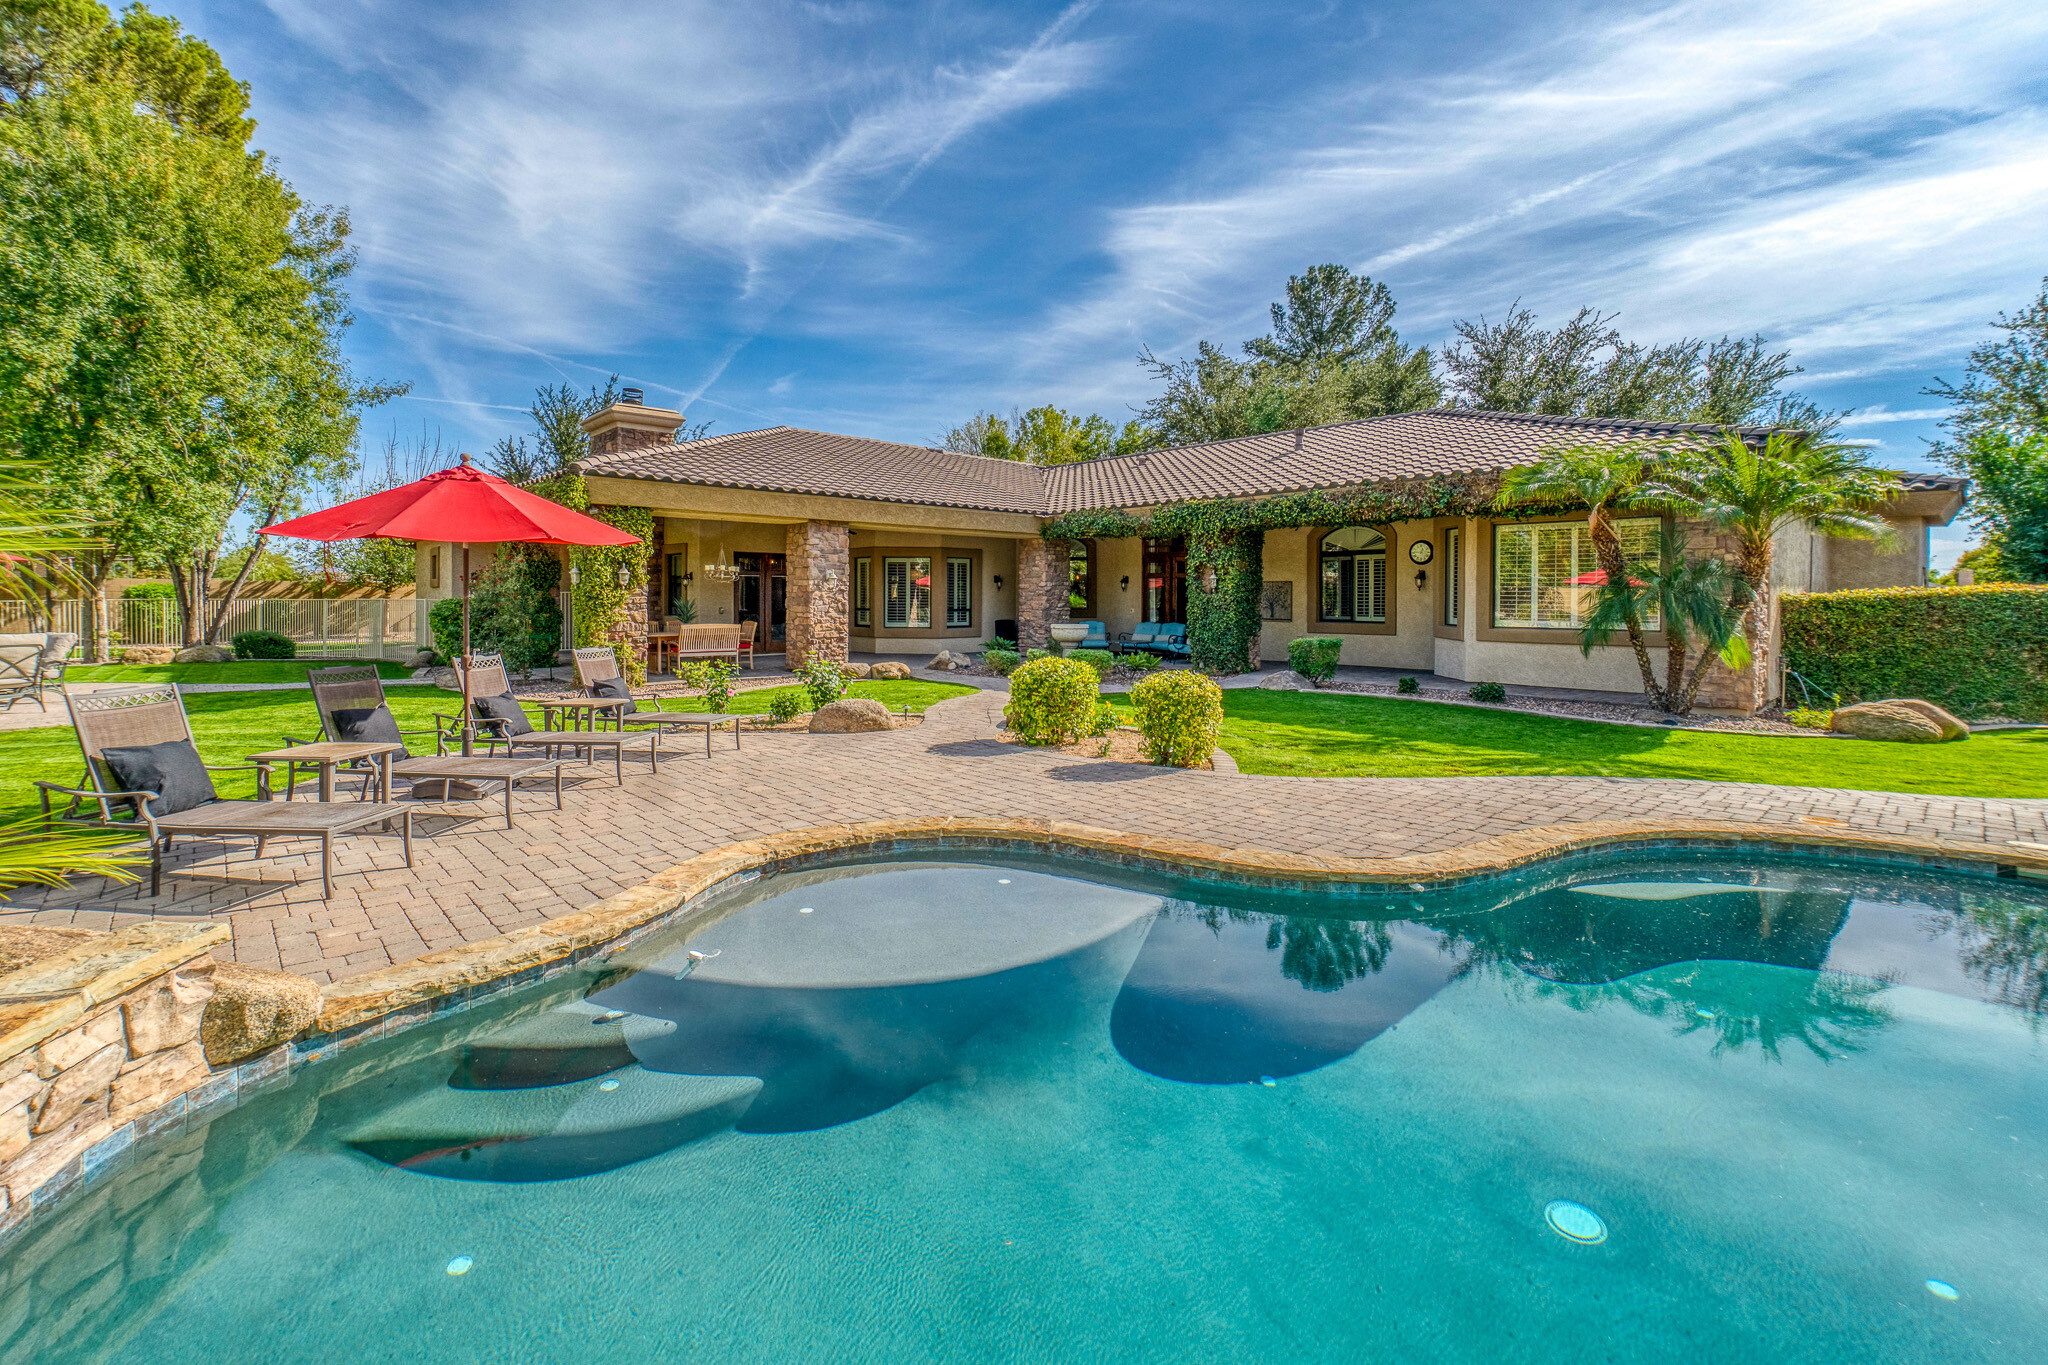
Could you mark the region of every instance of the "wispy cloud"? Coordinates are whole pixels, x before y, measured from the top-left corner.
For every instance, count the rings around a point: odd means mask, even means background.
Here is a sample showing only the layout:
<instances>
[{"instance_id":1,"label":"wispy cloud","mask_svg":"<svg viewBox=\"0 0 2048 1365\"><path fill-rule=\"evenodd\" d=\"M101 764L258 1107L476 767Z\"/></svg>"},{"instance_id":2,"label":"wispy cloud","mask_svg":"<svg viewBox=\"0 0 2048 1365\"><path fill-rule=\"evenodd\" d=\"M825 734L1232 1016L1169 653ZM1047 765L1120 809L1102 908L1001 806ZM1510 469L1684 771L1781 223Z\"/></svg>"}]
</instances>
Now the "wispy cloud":
<instances>
[{"instance_id":1,"label":"wispy cloud","mask_svg":"<svg viewBox=\"0 0 2048 1365\"><path fill-rule=\"evenodd\" d=\"M1952 410L1947 408L1932 408L1901 410L1891 410L1880 404L1869 409L1863 410L1843 419L1840 424L1845 427L1857 427L1908 422L1938 421L1949 416Z\"/></svg>"}]
</instances>

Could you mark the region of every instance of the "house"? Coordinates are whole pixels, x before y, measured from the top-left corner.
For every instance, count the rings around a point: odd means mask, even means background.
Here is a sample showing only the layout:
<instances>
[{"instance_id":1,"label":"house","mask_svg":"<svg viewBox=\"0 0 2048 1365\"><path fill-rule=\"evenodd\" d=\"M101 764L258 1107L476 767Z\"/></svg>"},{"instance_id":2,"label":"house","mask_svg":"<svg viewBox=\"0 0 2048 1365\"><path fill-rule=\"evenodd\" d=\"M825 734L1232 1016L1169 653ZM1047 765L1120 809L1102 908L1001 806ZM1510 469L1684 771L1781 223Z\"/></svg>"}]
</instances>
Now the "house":
<instances>
[{"instance_id":1,"label":"house","mask_svg":"<svg viewBox=\"0 0 2048 1365\"><path fill-rule=\"evenodd\" d=\"M765 650L845 659L849 652L924 653L1004 636L1039 645L1059 619L1102 619L1112 636L1145 622L1186 621L1190 594L1215 589L1214 568L1191 575L1185 538L1128 534L1157 509L1199 500L1245 500L1287 495L1370 496L1383 489L1406 514L1382 524L1273 527L1259 543L1259 659L1284 662L1289 640L1307 633L1342 637L1342 663L1431 671L1449 678L1637 692L1640 675L1625 643L1581 652L1576 625L1593 565L1582 513L1495 515L1486 500L1500 471L1536 462L1550 448L1586 443L1710 441L1713 426L1437 409L1044 468L892 442L777 426L675 443L680 413L641 405L632 395L586 420L592 452L581 468L591 505L639 506L654 514L645 603L634 597L629 638L691 601L700 622L758 620ZM1963 480L1916 475L1886 511L1899 533L1891 547L1794 534L1777 546L1776 587L1804 591L1925 583L1929 527L1947 525L1963 506ZM1706 706L1749 711L1775 693L1765 658L1750 677L1721 672L1701 693ZM447 595L438 567L446 548L422 547L421 596ZM1624 536L1647 535L1656 517L1624 523ZM1092 529L1057 542L1043 534L1079 525Z\"/></svg>"}]
</instances>

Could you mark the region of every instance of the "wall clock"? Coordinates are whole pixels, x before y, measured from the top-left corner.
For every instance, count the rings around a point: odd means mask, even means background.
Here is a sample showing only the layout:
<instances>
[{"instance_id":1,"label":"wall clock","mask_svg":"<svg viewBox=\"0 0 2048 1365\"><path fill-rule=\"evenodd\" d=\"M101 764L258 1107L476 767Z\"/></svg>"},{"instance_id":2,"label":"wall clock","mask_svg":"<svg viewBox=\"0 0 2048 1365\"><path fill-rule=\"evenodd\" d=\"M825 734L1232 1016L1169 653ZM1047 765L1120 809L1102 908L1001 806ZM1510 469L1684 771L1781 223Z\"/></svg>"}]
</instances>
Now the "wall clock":
<instances>
[{"instance_id":1,"label":"wall clock","mask_svg":"<svg viewBox=\"0 0 2048 1365\"><path fill-rule=\"evenodd\" d=\"M1425 565L1432 561L1433 555L1433 543L1428 540L1417 540L1410 543L1408 550L1408 556L1414 564Z\"/></svg>"}]
</instances>

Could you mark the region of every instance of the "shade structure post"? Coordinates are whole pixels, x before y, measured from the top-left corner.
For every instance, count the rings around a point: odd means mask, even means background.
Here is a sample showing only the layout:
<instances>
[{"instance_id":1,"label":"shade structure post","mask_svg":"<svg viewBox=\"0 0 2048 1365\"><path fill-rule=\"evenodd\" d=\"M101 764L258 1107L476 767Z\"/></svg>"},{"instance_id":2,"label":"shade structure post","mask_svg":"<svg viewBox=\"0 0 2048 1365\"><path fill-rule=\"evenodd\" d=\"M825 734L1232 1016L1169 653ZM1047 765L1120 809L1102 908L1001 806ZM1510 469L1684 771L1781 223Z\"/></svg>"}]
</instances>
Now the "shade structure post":
<instances>
[{"instance_id":1,"label":"shade structure post","mask_svg":"<svg viewBox=\"0 0 2048 1365\"><path fill-rule=\"evenodd\" d=\"M461 546L462 560L461 566L463 614L462 666L461 670L462 698L462 753L465 757L473 755L474 725L471 702L471 675L473 666L470 647L469 545L465 543Z\"/></svg>"}]
</instances>

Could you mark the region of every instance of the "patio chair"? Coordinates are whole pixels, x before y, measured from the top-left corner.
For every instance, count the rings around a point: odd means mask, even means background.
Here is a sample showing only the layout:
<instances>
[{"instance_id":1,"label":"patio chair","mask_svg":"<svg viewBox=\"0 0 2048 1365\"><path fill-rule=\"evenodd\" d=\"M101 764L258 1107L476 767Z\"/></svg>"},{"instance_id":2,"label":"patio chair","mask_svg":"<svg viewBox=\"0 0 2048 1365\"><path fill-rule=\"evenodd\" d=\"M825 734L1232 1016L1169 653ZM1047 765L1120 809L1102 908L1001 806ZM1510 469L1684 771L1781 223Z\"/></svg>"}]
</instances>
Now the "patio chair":
<instances>
[{"instance_id":1,"label":"patio chair","mask_svg":"<svg viewBox=\"0 0 2048 1365\"><path fill-rule=\"evenodd\" d=\"M39 696L44 689L61 687L65 671L69 665L71 652L80 642L80 637L77 633L60 632L47 635L38 677Z\"/></svg>"},{"instance_id":2,"label":"patio chair","mask_svg":"<svg viewBox=\"0 0 2048 1365\"><path fill-rule=\"evenodd\" d=\"M708 759L711 755L711 731L731 723L736 749L740 747L739 716L713 713L669 713L658 711L639 711L618 666L616 652L610 647L577 648L573 653L577 683L586 694L595 697L625 698L626 705L610 715L618 727L653 728L658 745L660 735L690 728L703 729Z\"/></svg>"},{"instance_id":3,"label":"patio chair","mask_svg":"<svg viewBox=\"0 0 2048 1365\"><path fill-rule=\"evenodd\" d=\"M1088 634L1073 648L1092 649L1109 649L1111 643L1103 622L1099 620L1087 620L1074 623L1088 626Z\"/></svg>"},{"instance_id":4,"label":"patio chair","mask_svg":"<svg viewBox=\"0 0 2048 1365\"><path fill-rule=\"evenodd\" d=\"M1189 650L1186 639L1186 626L1182 623L1166 623L1161 626L1152 646L1153 651L1167 656L1184 658L1189 656Z\"/></svg>"},{"instance_id":5,"label":"patio chair","mask_svg":"<svg viewBox=\"0 0 2048 1365\"><path fill-rule=\"evenodd\" d=\"M392 821L400 822L407 868L413 867L411 808L385 803L295 803L222 799L215 793L209 773L256 769L254 764L206 765L199 756L176 684L149 684L75 695L63 690L87 769L78 788L37 780L46 830L58 819L147 832L150 842L150 895L160 894L163 856L176 837L253 838L259 858L268 839L284 837L318 838L321 843L323 900L333 897L333 838ZM133 821L115 820L114 808L124 802L134 807ZM70 798L62 814L53 814L51 796ZM98 818L79 814L88 801L98 806Z\"/></svg>"},{"instance_id":6,"label":"patio chair","mask_svg":"<svg viewBox=\"0 0 2048 1365\"><path fill-rule=\"evenodd\" d=\"M389 771L393 779L405 778L418 798L442 800L479 799L487 793L479 788L474 799L455 795L454 783L502 784L508 829L513 827L513 789L520 778L553 775L557 810L562 808L561 762L558 758L465 756L447 753L448 733L439 726L401 729L391 713L377 668L373 665L349 665L307 671L324 739L337 742L356 740L404 742L406 736L433 735L435 754L414 756L403 748L391 756ZM367 800L377 774L374 765L356 769L366 776L360 799ZM439 797L426 797L420 787L435 780L443 784ZM287 748L303 742L286 735Z\"/></svg>"},{"instance_id":7,"label":"patio chair","mask_svg":"<svg viewBox=\"0 0 2048 1365\"><path fill-rule=\"evenodd\" d=\"M469 674L469 688L477 731L494 756L498 745L505 744L508 754L539 753L554 757L564 749L583 749L589 762L599 751L610 751L614 756L616 780L623 786L623 756L627 749L642 747L634 742L644 737L651 770L658 770L658 736L649 733L633 734L587 730L534 730L522 706L512 694L501 654L472 655L474 665ZM457 718L436 714L437 723L459 724ZM455 665L459 683L463 666L459 659Z\"/></svg>"},{"instance_id":8,"label":"patio chair","mask_svg":"<svg viewBox=\"0 0 2048 1365\"><path fill-rule=\"evenodd\" d=\"M1159 626L1154 623L1139 623L1133 631L1120 633L1116 639L1115 650L1120 653L1126 653L1134 651L1150 651L1156 639Z\"/></svg>"},{"instance_id":9,"label":"patio chair","mask_svg":"<svg viewBox=\"0 0 2048 1365\"><path fill-rule=\"evenodd\" d=\"M757 633L759 626L758 620L749 620L742 624L736 661L744 668L749 669L753 668Z\"/></svg>"},{"instance_id":10,"label":"patio chair","mask_svg":"<svg viewBox=\"0 0 2048 1365\"><path fill-rule=\"evenodd\" d=\"M32 699L46 712L47 706L41 694L39 676L43 645L39 643L0 644L0 710L9 710L18 702Z\"/></svg>"}]
</instances>

